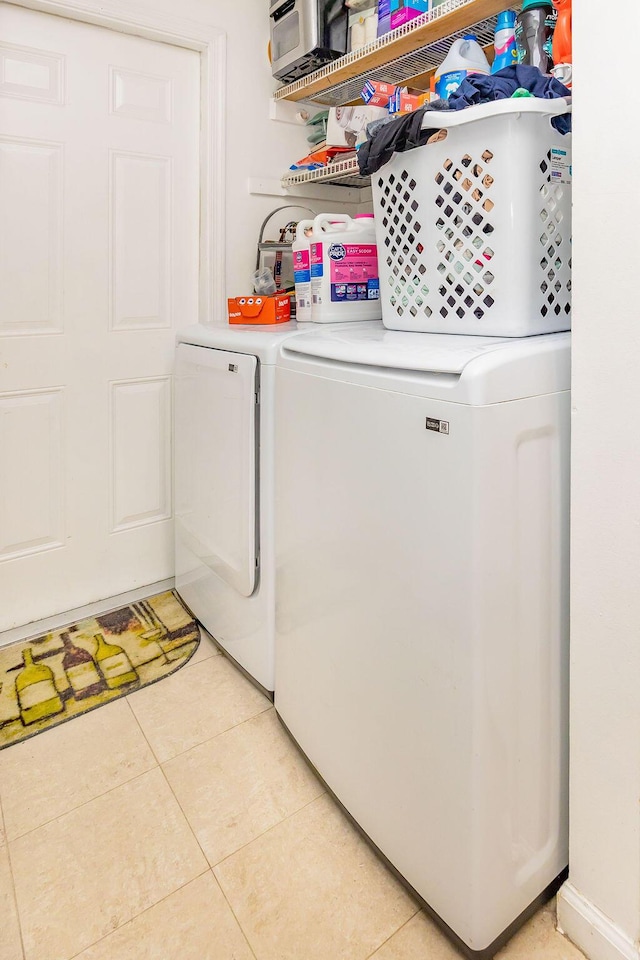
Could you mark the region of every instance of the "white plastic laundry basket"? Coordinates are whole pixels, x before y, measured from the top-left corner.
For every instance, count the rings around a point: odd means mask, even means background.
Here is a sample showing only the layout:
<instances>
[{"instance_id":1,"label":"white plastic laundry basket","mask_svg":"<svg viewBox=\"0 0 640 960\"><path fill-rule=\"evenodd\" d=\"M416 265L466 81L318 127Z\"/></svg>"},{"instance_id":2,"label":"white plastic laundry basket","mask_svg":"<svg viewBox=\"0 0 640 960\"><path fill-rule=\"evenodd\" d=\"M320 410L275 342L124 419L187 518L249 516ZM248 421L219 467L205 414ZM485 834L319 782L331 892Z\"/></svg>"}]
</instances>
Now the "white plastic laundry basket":
<instances>
[{"instance_id":1,"label":"white plastic laundry basket","mask_svg":"<svg viewBox=\"0 0 640 960\"><path fill-rule=\"evenodd\" d=\"M571 329L571 135L560 135L551 124L551 118L571 110L567 101L520 98L493 102L454 112L425 114L423 126L445 129L446 138L395 156L372 177L383 321L387 328L414 331L520 337Z\"/></svg>"}]
</instances>

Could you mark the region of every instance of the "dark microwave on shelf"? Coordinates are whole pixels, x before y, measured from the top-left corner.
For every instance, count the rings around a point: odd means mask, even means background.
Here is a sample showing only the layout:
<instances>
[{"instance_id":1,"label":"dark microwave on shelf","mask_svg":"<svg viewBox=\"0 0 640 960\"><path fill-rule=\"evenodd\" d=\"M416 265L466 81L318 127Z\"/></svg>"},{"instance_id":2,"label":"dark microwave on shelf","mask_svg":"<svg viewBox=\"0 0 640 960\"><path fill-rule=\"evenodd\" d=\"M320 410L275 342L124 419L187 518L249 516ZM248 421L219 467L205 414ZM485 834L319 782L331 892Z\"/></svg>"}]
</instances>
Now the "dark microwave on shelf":
<instances>
[{"instance_id":1,"label":"dark microwave on shelf","mask_svg":"<svg viewBox=\"0 0 640 960\"><path fill-rule=\"evenodd\" d=\"M306 75L347 52L349 11L343 0L270 0L270 28L272 71L273 76L283 82L289 83Z\"/></svg>"}]
</instances>

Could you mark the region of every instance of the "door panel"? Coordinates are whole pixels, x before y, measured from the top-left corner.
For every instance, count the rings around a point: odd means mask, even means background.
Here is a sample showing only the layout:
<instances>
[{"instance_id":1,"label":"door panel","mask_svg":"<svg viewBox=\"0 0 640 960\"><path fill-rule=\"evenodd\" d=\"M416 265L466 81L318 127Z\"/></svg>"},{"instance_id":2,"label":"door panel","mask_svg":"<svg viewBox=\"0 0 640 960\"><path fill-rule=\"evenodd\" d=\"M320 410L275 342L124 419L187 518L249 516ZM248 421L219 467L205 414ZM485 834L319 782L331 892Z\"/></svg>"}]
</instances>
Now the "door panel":
<instances>
[{"instance_id":1,"label":"door panel","mask_svg":"<svg viewBox=\"0 0 640 960\"><path fill-rule=\"evenodd\" d=\"M0 48L0 282L0 520L0 631L174 575L171 470L172 370L176 328L197 321L199 198L199 55L194 52L54 16L0 4Z\"/></svg>"},{"instance_id":2,"label":"door panel","mask_svg":"<svg viewBox=\"0 0 640 960\"><path fill-rule=\"evenodd\" d=\"M63 225L62 210L63 178L63 149L61 144L29 141L8 137L0 137L0 209L3 213L0 237L0 334L4 336L62 332L62 285Z\"/></svg>"}]
</instances>

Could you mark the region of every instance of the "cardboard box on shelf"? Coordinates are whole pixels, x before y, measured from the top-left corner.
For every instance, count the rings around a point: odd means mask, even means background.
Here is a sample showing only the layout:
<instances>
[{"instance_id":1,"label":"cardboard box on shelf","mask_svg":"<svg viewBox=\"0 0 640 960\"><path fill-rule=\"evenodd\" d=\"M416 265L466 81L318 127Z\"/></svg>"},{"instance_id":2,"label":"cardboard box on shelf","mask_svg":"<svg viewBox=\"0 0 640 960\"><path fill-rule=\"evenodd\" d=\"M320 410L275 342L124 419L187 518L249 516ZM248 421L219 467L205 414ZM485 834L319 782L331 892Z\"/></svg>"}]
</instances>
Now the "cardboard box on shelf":
<instances>
[{"instance_id":1,"label":"cardboard box on shelf","mask_svg":"<svg viewBox=\"0 0 640 960\"><path fill-rule=\"evenodd\" d=\"M415 18L430 11L432 6L430 0L391 0L390 9L390 26L391 30L395 29Z\"/></svg>"},{"instance_id":2,"label":"cardboard box on shelf","mask_svg":"<svg viewBox=\"0 0 640 960\"><path fill-rule=\"evenodd\" d=\"M386 116L387 112L386 107L368 106L342 106L330 108L327 126L327 146L336 147L347 147L354 149L366 140L366 127L368 123Z\"/></svg>"},{"instance_id":3,"label":"cardboard box on shelf","mask_svg":"<svg viewBox=\"0 0 640 960\"><path fill-rule=\"evenodd\" d=\"M391 114L404 114L412 112L425 105L429 100L429 93L417 90L409 90L406 88L397 88L389 101L388 112Z\"/></svg>"},{"instance_id":4,"label":"cardboard box on shelf","mask_svg":"<svg viewBox=\"0 0 640 960\"><path fill-rule=\"evenodd\" d=\"M271 296L252 295L248 296L228 299L228 316L230 324L276 324L290 321L290 298L282 294L276 294Z\"/></svg>"},{"instance_id":5,"label":"cardboard box on shelf","mask_svg":"<svg viewBox=\"0 0 640 960\"><path fill-rule=\"evenodd\" d=\"M369 106L386 107L396 88L395 84L372 80L366 80L361 95L362 100Z\"/></svg>"}]
</instances>

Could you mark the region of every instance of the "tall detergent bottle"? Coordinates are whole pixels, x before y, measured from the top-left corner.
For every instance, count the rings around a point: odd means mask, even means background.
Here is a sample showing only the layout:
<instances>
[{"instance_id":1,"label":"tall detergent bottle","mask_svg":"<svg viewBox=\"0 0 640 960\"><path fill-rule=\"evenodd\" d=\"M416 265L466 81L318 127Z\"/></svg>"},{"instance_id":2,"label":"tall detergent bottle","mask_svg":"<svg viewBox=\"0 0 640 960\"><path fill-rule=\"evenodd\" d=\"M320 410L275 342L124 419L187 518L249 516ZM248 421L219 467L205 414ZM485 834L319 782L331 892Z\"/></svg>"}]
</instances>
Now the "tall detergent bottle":
<instances>
[{"instance_id":1,"label":"tall detergent bottle","mask_svg":"<svg viewBox=\"0 0 640 960\"><path fill-rule=\"evenodd\" d=\"M445 59L436 72L435 77L435 90L438 98L447 99L460 85L469 73L490 74L490 67L482 48L474 35L468 35L453 42Z\"/></svg>"},{"instance_id":2,"label":"tall detergent bottle","mask_svg":"<svg viewBox=\"0 0 640 960\"><path fill-rule=\"evenodd\" d=\"M354 218L341 214L321 214L315 219L311 241L311 276L312 320L316 322L345 322L381 319L382 313L380 299L379 278L374 220L372 215L359 215Z\"/></svg>"},{"instance_id":3,"label":"tall detergent bottle","mask_svg":"<svg viewBox=\"0 0 640 960\"><path fill-rule=\"evenodd\" d=\"M296 310L296 321L301 322L311 321L311 265L310 261L311 249L311 241L314 224L314 220L303 220L298 223L296 230L296 238L292 245L293 268L294 274Z\"/></svg>"},{"instance_id":4,"label":"tall detergent bottle","mask_svg":"<svg viewBox=\"0 0 640 960\"><path fill-rule=\"evenodd\" d=\"M491 68L491 73L494 74L500 70L518 64L518 55L515 35L516 13L511 10L505 10L498 14L495 30L494 46L495 56Z\"/></svg>"},{"instance_id":5,"label":"tall detergent bottle","mask_svg":"<svg viewBox=\"0 0 640 960\"><path fill-rule=\"evenodd\" d=\"M557 12L557 20L553 35L552 43L553 75L567 86L571 88L572 70L572 0L553 0L554 7Z\"/></svg>"},{"instance_id":6,"label":"tall detergent bottle","mask_svg":"<svg viewBox=\"0 0 640 960\"><path fill-rule=\"evenodd\" d=\"M519 63L537 67L545 74L549 74L553 65L551 54L552 37L554 29L555 17L551 0L524 0L521 11L517 16L515 32Z\"/></svg>"}]
</instances>

